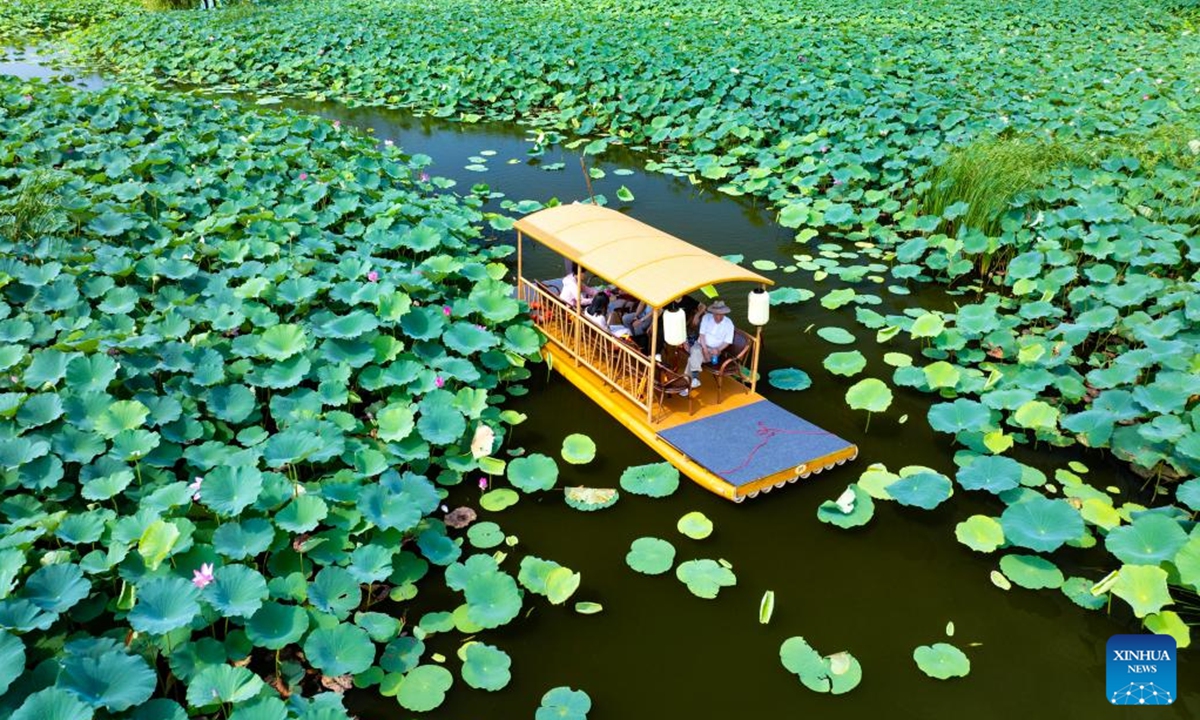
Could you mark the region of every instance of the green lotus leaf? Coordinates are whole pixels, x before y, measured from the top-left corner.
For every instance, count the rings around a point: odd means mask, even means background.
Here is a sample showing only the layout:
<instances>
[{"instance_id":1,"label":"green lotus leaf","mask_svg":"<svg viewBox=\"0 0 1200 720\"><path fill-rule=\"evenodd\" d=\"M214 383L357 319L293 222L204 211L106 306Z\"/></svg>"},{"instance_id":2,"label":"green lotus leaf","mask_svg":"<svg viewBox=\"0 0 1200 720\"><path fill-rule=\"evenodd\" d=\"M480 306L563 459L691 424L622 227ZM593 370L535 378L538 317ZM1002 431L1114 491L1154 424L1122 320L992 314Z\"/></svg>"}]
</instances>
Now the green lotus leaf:
<instances>
[{"instance_id":1,"label":"green lotus leaf","mask_svg":"<svg viewBox=\"0 0 1200 720\"><path fill-rule=\"evenodd\" d=\"M117 401L111 404L95 421L95 428L105 439L111 439L121 432L127 430L137 429L144 423L150 412L146 406L135 400L129 401Z\"/></svg>"},{"instance_id":2,"label":"green lotus leaf","mask_svg":"<svg viewBox=\"0 0 1200 720\"><path fill-rule=\"evenodd\" d=\"M603 611L603 606L599 603L584 601L575 603L574 608L577 613L585 615L590 615L599 613Z\"/></svg>"},{"instance_id":3,"label":"green lotus leaf","mask_svg":"<svg viewBox=\"0 0 1200 720\"><path fill-rule=\"evenodd\" d=\"M679 532L692 539L698 540L706 538L711 535L713 528L712 522L702 513L698 511L691 511L682 516L677 523L677 528Z\"/></svg>"},{"instance_id":4,"label":"green lotus leaf","mask_svg":"<svg viewBox=\"0 0 1200 720\"><path fill-rule=\"evenodd\" d=\"M46 425L58 419L63 413L62 399L56 394L46 393L31 396L22 404L16 415L16 420L22 427L33 428Z\"/></svg>"},{"instance_id":5,"label":"green lotus leaf","mask_svg":"<svg viewBox=\"0 0 1200 720\"><path fill-rule=\"evenodd\" d=\"M962 376L959 368L945 361L938 361L921 368L926 382L930 389L952 388L956 387Z\"/></svg>"},{"instance_id":6,"label":"green lotus leaf","mask_svg":"<svg viewBox=\"0 0 1200 720\"><path fill-rule=\"evenodd\" d=\"M1200 592L1200 532L1193 531L1187 543L1179 550L1174 559L1173 563L1178 571L1182 583L1189 586L1195 591Z\"/></svg>"},{"instance_id":7,"label":"green lotus leaf","mask_svg":"<svg viewBox=\"0 0 1200 720\"><path fill-rule=\"evenodd\" d=\"M213 532L212 545L216 551L230 560L240 560L259 555L269 548L275 536L274 528L268 520L261 518L249 518L244 520L224 523Z\"/></svg>"},{"instance_id":8,"label":"green lotus leaf","mask_svg":"<svg viewBox=\"0 0 1200 720\"><path fill-rule=\"evenodd\" d=\"M42 567L33 572L26 580L21 595L39 608L52 613L64 613L89 595L92 585L91 581L85 578L82 570L75 564L56 564Z\"/></svg>"},{"instance_id":9,"label":"green lotus leaf","mask_svg":"<svg viewBox=\"0 0 1200 720\"><path fill-rule=\"evenodd\" d=\"M135 630L154 635L161 635L190 624L201 611L197 600L200 592L191 583L179 577L165 577L147 581L138 587L136 604L128 614L128 621Z\"/></svg>"},{"instance_id":10,"label":"green lotus leaf","mask_svg":"<svg viewBox=\"0 0 1200 720\"><path fill-rule=\"evenodd\" d=\"M194 678L188 683L186 696L188 704L194 708L210 707L220 704L245 702L256 696L264 686L262 679L247 668L221 664L206 667L200 670Z\"/></svg>"},{"instance_id":11,"label":"green lotus leaf","mask_svg":"<svg viewBox=\"0 0 1200 720\"><path fill-rule=\"evenodd\" d=\"M322 440L317 434L296 428L289 428L282 432L272 435L265 443L263 454L263 459L272 467L281 467L287 465L292 465L306 460L322 449Z\"/></svg>"},{"instance_id":12,"label":"green lotus leaf","mask_svg":"<svg viewBox=\"0 0 1200 720\"><path fill-rule=\"evenodd\" d=\"M308 614L300 607L272 602L266 602L250 617L246 624L246 635L255 646L271 650L277 650L300 641L309 626Z\"/></svg>"},{"instance_id":13,"label":"green lotus leaf","mask_svg":"<svg viewBox=\"0 0 1200 720\"><path fill-rule=\"evenodd\" d=\"M24 385L29 388L39 388L45 385L56 385L65 375L69 361L73 359L71 355L51 349L46 349L32 353L32 361L26 369L22 378Z\"/></svg>"},{"instance_id":14,"label":"green lotus leaf","mask_svg":"<svg viewBox=\"0 0 1200 720\"><path fill-rule=\"evenodd\" d=\"M892 392L884 382L874 378L868 378L859 381L849 388L846 394L846 402L852 409L865 410L870 413L886 411L890 406L893 398Z\"/></svg>"},{"instance_id":15,"label":"green lotus leaf","mask_svg":"<svg viewBox=\"0 0 1200 720\"><path fill-rule=\"evenodd\" d=\"M357 507L367 519L382 529L395 529L405 532L414 528L424 515L433 511L437 507L439 499L433 486L427 478L414 475L404 475L397 485L371 485L360 492L357 501Z\"/></svg>"},{"instance_id":16,"label":"green lotus leaf","mask_svg":"<svg viewBox=\"0 0 1200 720\"><path fill-rule=\"evenodd\" d=\"M1188 541L1187 535L1177 521L1164 515L1148 513L1143 513L1134 519L1131 524L1112 529L1105 540L1105 548L1124 563L1131 565L1155 565L1174 558L1176 554Z\"/></svg>"},{"instance_id":17,"label":"green lotus leaf","mask_svg":"<svg viewBox=\"0 0 1200 720\"><path fill-rule=\"evenodd\" d=\"M1000 521L1005 537L1010 544L1041 552L1052 552L1068 541L1081 537L1085 529L1083 518L1066 500L1053 500L1038 496L1009 506L1001 515Z\"/></svg>"},{"instance_id":18,"label":"green lotus leaf","mask_svg":"<svg viewBox=\"0 0 1200 720\"><path fill-rule=\"evenodd\" d=\"M956 526L955 534L958 541L977 552L990 553L1002 546L1005 541L1003 529L999 521L994 518L982 515L973 515Z\"/></svg>"},{"instance_id":19,"label":"green lotus leaf","mask_svg":"<svg viewBox=\"0 0 1200 720\"><path fill-rule=\"evenodd\" d=\"M305 350L307 346L307 339L303 327L295 324L279 324L266 329L259 338L257 348L259 354L274 360L285 360Z\"/></svg>"},{"instance_id":20,"label":"green lotus leaf","mask_svg":"<svg viewBox=\"0 0 1200 720\"><path fill-rule=\"evenodd\" d=\"M407 438L415 427L415 413L405 404L392 404L381 409L376 415L379 439L389 442L398 442Z\"/></svg>"},{"instance_id":21,"label":"green lotus leaf","mask_svg":"<svg viewBox=\"0 0 1200 720\"><path fill-rule=\"evenodd\" d=\"M141 656L131 655L106 643L98 643L79 652L68 651L62 659L58 686L72 693L80 700L96 709L102 708L114 713L139 705L149 699L155 688L157 681L155 673Z\"/></svg>"},{"instance_id":22,"label":"green lotus leaf","mask_svg":"<svg viewBox=\"0 0 1200 720\"><path fill-rule=\"evenodd\" d=\"M357 612L354 616L355 624L365 630L372 641L378 643L385 643L395 638L403 628L403 623L398 619L384 613L376 612Z\"/></svg>"},{"instance_id":23,"label":"green lotus leaf","mask_svg":"<svg viewBox=\"0 0 1200 720\"><path fill-rule=\"evenodd\" d=\"M653 537L644 537L633 540L630 551L626 555L625 561L628 566L637 572L649 575L657 575L662 574L670 570L674 563L676 550L668 541Z\"/></svg>"},{"instance_id":24,"label":"green lotus leaf","mask_svg":"<svg viewBox=\"0 0 1200 720\"><path fill-rule=\"evenodd\" d=\"M1139 618L1161 611L1163 607L1173 602L1168 590L1167 581L1167 571L1155 566L1126 564L1118 571L1116 579L1111 588L1111 592L1128 603Z\"/></svg>"},{"instance_id":25,"label":"green lotus leaf","mask_svg":"<svg viewBox=\"0 0 1200 720\"><path fill-rule=\"evenodd\" d=\"M1176 488L1176 497L1179 503L1189 508L1194 512L1200 512L1200 479L1195 479L1179 484Z\"/></svg>"},{"instance_id":26,"label":"green lotus leaf","mask_svg":"<svg viewBox=\"0 0 1200 720\"><path fill-rule=\"evenodd\" d=\"M881 500L888 500L892 499L885 489L899 479L898 475L890 472L881 464L876 463L867 468L859 477L857 485L873 498Z\"/></svg>"},{"instance_id":27,"label":"green lotus leaf","mask_svg":"<svg viewBox=\"0 0 1200 720\"><path fill-rule=\"evenodd\" d=\"M866 359L858 350L845 352L839 352L828 355L823 362L823 366L833 374L849 377L856 375L866 367Z\"/></svg>"},{"instance_id":28,"label":"green lotus leaf","mask_svg":"<svg viewBox=\"0 0 1200 720\"><path fill-rule=\"evenodd\" d=\"M913 651L913 658L920 670L930 677L937 679L944 680L956 677L965 677L970 671L970 662L966 655L955 646L945 643L937 643L930 646L920 646Z\"/></svg>"},{"instance_id":29,"label":"green lotus leaf","mask_svg":"<svg viewBox=\"0 0 1200 720\"><path fill-rule=\"evenodd\" d=\"M19 637L4 630L0 630L0 694L6 692L12 683L25 672L26 654L25 646Z\"/></svg>"},{"instance_id":30,"label":"green lotus leaf","mask_svg":"<svg viewBox=\"0 0 1200 720\"><path fill-rule=\"evenodd\" d=\"M410 310L401 320L401 328L408 337L414 340L432 340L441 336L446 324L442 311L436 308L428 307L421 307Z\"/></svg>"},{"instance_id":31,"label":"green lotus leaf","mask_svg":"<svg viewBox=\"0 0 1200 720\"><path fill-rule=\"evenodd\" d=\"M839 327L824 327L817 330L818 336L830 343L842 345L853 344L857 339L850 333L844 329Z\"/></svg>"},{"instance_id":32,"label":"green lotus leaf","mask_svg":"<svg viewBox=\"0 0 1200 720\"><path fill-rule=\"evenodd\" d=\"M959 470L956 479L961 487L967 490L984 490L997 494L1018 487L1022 476L1022 464L1009 458L992 456L975 456L968 465Z\"/></svg>"},{"instance_id":33,"label":"green lotus leaf","mask_svg":"<svg viewBox=\"0 0 1200 720\"><path fill-rule=\"evenodd\" d=\"M535 714L535 720L586 720L587 714L591 710L592 702L587 693L581 690L574 690L565 686L560 686L552 689L545 693Z\"/></svg>"},{"instance_id":34,"label":"green lotus leaf","mask_svg":"<svg viewBox=\"0 0 1200 720\"><path fill-rule=\"evenodd\" d=\"M453 684L453 678L450 672L443 667L431 665L419 665L408 672L401 683L396 697L400 705L408 710L416 712L427 712L440 706L444 701L446 693Z\"/></svg>"},{"instance_id":35,"label":"green lotus leaf","mask_svg":"<svg viewBox=\"0 0 1200 720\"><path fill-rule=\"evenodd\" d=\"M911 366L913 362L911 356L907 354L899 352L889 352L884 354L883 359L885 363L893 367L907 367Z\"/></svg>"},{"instance_id":36,"label":"green lotus leaf","mask_svg":"<svg viewBox=\"0 0 1200 720\"><path fill-rule=\"evenodd\" d=\"M837 500L823 502L817 509L817 518L823 522L847 529L864 525L870 521L874 514L875 509L872 497L864 490L855 483L851 483L843 494Z\"/></svg>"},{"instance_id":37,"label":"green lotus leaf","mask_svg":"<svg viewBox=\"0 0 1200 720\"><path fill-rule=\"evenodd\" d=\"M512 485L524 492L532 492L552 489L557 482L559 470L557 465L553 458L542 454L535 453L527 456L516 458L509 462L507 468L507 477Z\"/></svg>"},{"instance_id":38,"label":"green lotus leaf","mask_svg":"<svg viewBox=\"0 0 1200 720\"><path fill-rule=\"evenodd\" d=\"M1190 628L1176 612L1170 611L1165 611L1147 616L1144 620L1146 629L1156 634L1172 636L1175 640L1177 648L1182 649L1190 647Z\"/></svg>"},{"instance_id":39,"label":"green lotus leaf","mask_svg":"<svg viewBox=\"0 0 1200 720\"><path fill-rule=\"evenodd\" d=\"M113 512L98 509L89 512L70 515L61 522L55 532L56 537L69 544L75 545L93 543L99 540L106 527L107 519Z\"/></svg>"},{"instance_id":40,"label":"green lotus leaf","mask_svg":"<svg viewBox=\"0 0 1200 720\"><path fill-rule=\"evenodd\" d=\"M768 381L771 386L777 389L799 391L811 387L812 383L811 379L808 374L801 370L794 368L773 369L768 375Z\"/></svg>"},{"instance_id":41,"label":"green lotus leaf","mask_svg":"<svg viewBox=\"0 0 1200 720\"><path fill-rule=\"evenodd\" d=\"M561 452L563 459L570 464L588 464L594 459L596 452L596 445L589 436L576 433L567 436L563 442Z\"/></svg>"},{"instance_id":42,"label":"green lotus leaf","mask_svg":"<svg viewBox=\"0 0 1200 720\"><path fill-rule=\"evenodd\" d=\"M1056 408L1042 401L1029 401L1018 407L1011 417L1014 424L1020 427L1036 430L1054 430L1058 425L1059 412Z\"/></svg>"},{"instance_id":43,"label":"green lotus leaf","mask_svg":"<svg viewBox=\"0 0 1200 720\"><path fill-rule=\"evenodd\" d=\"M261 471L250 465L222 465L209 473L203 480L199 489L200 501L218 515L224 517L234 517L258 500L263 488L263 476Z\"/></svg>"},{"instance_id":44,"label":"green lotus leaf","mask_svg":"<svg viewBox=\"0 0 1200 720\"><path fill-rule=\"evenodd\" d=\"M552 604L563 604L577 589L581 580L580 574L555 562L527 555L521 563L518 581L530 591L547 597Z\"/></svg>"},{"instance_id":45,"label":"green lotus leaf","mask_svg":"<svg viewBox=\"0 0 1200 720\"><path fill-rule=\"evenodd\" d=\"M811 690L822 693L831 691L832 683L829 676L829 668L824 658L801 637L797 636L786 639L781 645L779 653L781 662L786 669L799 677L802 683Z\"/></svg>"},{"instance_id":46,"label":"green lotus leaf","mask_svg":"<svg viewBox=\"0 0 1200 720\"><path fill-rule=\"evenodd\" d=\"M1000 563L1001 570L1011 581L1019 586L1029 589L1041 589L1045 588L1056 589L1062 586L1064 579L1062 572L1050 561L1037 556L1027 555L1009 554L1001 558Z\"/></svg>"},{"instance_id":47,"label":"green lotus leaf","mask_svg":"<svg viewBox=\"0 0 1200 720\"><path fill-rule=\"evenodd\" d=\"M466 418L455 406L454 397L451 393L441 390L437 390L427 394L418 405L420 415L416 427L424 441L437 445L444 445L452 443L460 439L466 430L467 425Z\"/></svg>"},{"instance_id":48,"label":"green lotus leaf","mask_svg":"<svg viewBox=\"0 0 1200 720\"><path fill-rule=\"evenodd\" d=\"M1102 596L1097 596L1092 593L1093 581L1080 577L1066 578L1061 587L1061 591L1075 604L1085 609L1096 610L1103 608L1107 605L1107 599Z\"/></svg>"},{"instance_id":49,"label":"green lotus leaf","mask_svg":"<svg viewBox=\"0 0 1200 720\"><path fill-rule=\"evenodd\" d=\"M911 474L900 478L887 486L887 492L891 498L903 505L919 507L928 510L935 508L950 497L952 493L952 482L942 474L930 471L924 471Z\"/></svg>"},{"instance_id":50,"label":"green lotus leaf","mask_svg":"<svg viewBox=\"0 0 1200 720\"><path fill-rule=\"evenodd\" d=\"M467 539L473 547L480 549L489 549L497 546L504 541L505 535L500 526L493 522L484 521L476 523L470 526L467 531Z\"/></svg>"},{"instance_id":51,"label":"green lotus leaf","mask_svg":"<svg viewBox=\"0 0 1200 720\"><path fill-rule=\"evenodd\" d=\"M262 605L268 594L266 581L258 571L244 565L232 564L218 567L213 574L214 578L202 591L202 598L225 617L248 617L254 614Z\"/></svg>"},{"instance_id":52,"label":"green lotus leaf","mask_svg":"<svg viewBox=\"0 0 1200 720\"><path fill-rule=\"evenodd\" d=\"M347 568L357 581L364 584L380 582L391 575L394 550L375 543L369 543L355 548L350 555L350 564Z\"/></svg>"},{"instance_id":53,"label":"green lotus leaf","mask_svg":"<svg viewBox=\"0 0 1200 720\"><path fill-rule=\"evenodd\" d=\"M442 341L450 349L464 356L468 356L481 352L497 345L499 341L494 334L471 323L456 322L443 332Z\"/></svg>"},{"instance_id":54,"label":"green lotus leaf","mask_svg":"<svg viewBox=\"0 0 1200 720\"><path fill-rule=\"evenodd\" d=\"M507 653L493 646L477 642L468 642L460 649L459 654L463 661L462 670L462 680L471 687L488 691L497 691L507 686L511 679L511 659Z\"/></svg>"},{"instance_id":55,"label":"green lotus leaf","mask_svg":"<svg viewBox=\"0 0 1200 720\"><path fill-rule=\"evenodd\" d=\"M480 506L484 509L489 511L496 512L503 510L517 503L520 496L513 490L506 488L499 488L486 492L480 499Z\"/></svg>"},{"instance_id":56,"label":"green lotus leaf","mask_svg":"<svg viewBox=\"0 0 1200 720\"><path fill-rule=\"evenodd\" d=\"M680 475L679 471L669 463L664 462L629 467L622 474L619 481L621 488L634 494L657 498L666 497L674 493L679 487Z\"/></svg>"},{"instance_id":57,"label":"green lotus leaf","mask_svg":"<svg viewBox=\"0 0 1200 720\"><path fill-rule=\"evenodd\" d=\"M94 708L80 701L74 694L59 687L50 687L29 695L10 717L10 720L91 720L94 716Z\"/></svg>"},{"instance_id":58,"label":"green lotus leaf","mask_svg":"<svg viewBox=\"0 0 1200 720\"><path fill-rule=\"evenodd\" d=\"M275 522L278 527L288 532L297 534L309 532L316 528L328 513L328 506L321 498L310 495L300 495L295 497L275 515Z\"/></svg>"},{"instance_id":59,"label":"green lotus leaf","mask_svg":"<svg viewBox=\"0 0 1200 720\"><path fill-rule=\"evenodd\" d=\"M452 589L462 591L467 602L469 620L485 628L495 628L510 622L520 613L521 600L516 581L506 573L499 570L494 559L485 555L473 555L464 563L454 563L446 569L446 583Z\"/></svg>"},{"instance_id":60,"label":"green lotus leaf","mask_svg":"<svg viewBox=\"0 0 1200 720\"><path fill-rule=\"evenodd\" d=\"M134 473L129 470L122 470L111 474L89 480L82 485L80 489L81 496L88 500L99 501L107 500L120 494L132 483L135 477Z\"/></svg>"},{"instance_id":61,"label":"green lotus leaf","mask_svg":"<svg viewBox=\"0 0 1200 720\"><path fill-rule=\"evenodd\" d=\"M375 647L366 631L353 625L343 623L330 627L319 627L313 630L304 641L303 648L306 657L311 664L327 676L334 676L346 674L356 674L367 670L375 661Z\"/></svg>"},{"instance_id":62,"label":"green lotus leaf","mask_svg":"<svg viewBox=\"0 0 1200 720\"><path fill-rule=\"evenodd\" d=\"M340 619L345 619L362 602L362 592L360 584L348 570L338 567L325 567L318 573L309 587L308 599L313 606Z\"/></svg>"},{"instance_id":63,"label":"green lotus leaf","mask_svg":"<svg viewBox=\"0 0 1200 720\"><path fill-rule=\"evenodd\" d=\"M564 495L566 504L574 509L584 511L593 511L608 508L615 504L619 498L619 494L616 489L604 488L571 487L565 490Z\"/></svg>"},{"instance_id":64,"label":"green lotus leaf","mask_svg":"<svg viewBox=\"0 0 1200 720\"><path fill-rule=\"evenodd\" d=\"M392 673L406 673L419 664L421 656L425 650L424 642L416 637L406 636L396 638L389 642L385 648L380 659L380 666L386 671Z\"/></svg>"},{"instance_id":65,"label":"green lotus leaf","mask_svg":"<svg viewBox=\"0 0 1200 720\"><path fill-rule=\"evenodd\" d=\"M736 585L736 577L732 570L710 559L698 559L682 563L676 567L676 577L687 586L690 592L698 597L706 599L715 599L722 587L730 587Z\"/></svg>"}]
</instances>

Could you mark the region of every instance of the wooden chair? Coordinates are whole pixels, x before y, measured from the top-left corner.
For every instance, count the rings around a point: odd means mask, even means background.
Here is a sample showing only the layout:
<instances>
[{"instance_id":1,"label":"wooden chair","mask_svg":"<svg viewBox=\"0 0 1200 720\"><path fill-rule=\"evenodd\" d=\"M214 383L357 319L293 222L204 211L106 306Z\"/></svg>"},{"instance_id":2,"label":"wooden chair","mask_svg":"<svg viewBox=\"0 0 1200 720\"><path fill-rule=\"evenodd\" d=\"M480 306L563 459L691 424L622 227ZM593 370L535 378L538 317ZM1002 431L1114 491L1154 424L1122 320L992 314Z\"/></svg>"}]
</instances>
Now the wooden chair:
<instances>
[{"instance_id":1,"label":"wooden chair","mask_svg":"<svg viewBox=\"0 0 1200 720\"><path fill-rule=\"evenodd\" d=\"M654 391L660 411L665 410L665 400L668 395L686 397L688 401L688 409L689 415L693 414L693 399L694 395L691 391L691 379L686 372L681 372L665 363L666 362L655 362L654 381ZM668 355L663 357L669 361Z\"/></svg>"},{"instance_id":2,"label":"wooden chair","mask_svg":"<svg viewBox=\"0 0 1200 720\"><path fill-rule=\"evenodd\" d=\"M717 388L718 404L722 403L722 390L723 380L728 377L736 378L740 383L744 377L749 377L749 371L746 365L750 357L750 351L753 345L753 338L747 333L739 329L735 331L733 342L723 351L717 364L713 365L706 364L704 370L715 377Z\"/></svg>"}]
</instances>

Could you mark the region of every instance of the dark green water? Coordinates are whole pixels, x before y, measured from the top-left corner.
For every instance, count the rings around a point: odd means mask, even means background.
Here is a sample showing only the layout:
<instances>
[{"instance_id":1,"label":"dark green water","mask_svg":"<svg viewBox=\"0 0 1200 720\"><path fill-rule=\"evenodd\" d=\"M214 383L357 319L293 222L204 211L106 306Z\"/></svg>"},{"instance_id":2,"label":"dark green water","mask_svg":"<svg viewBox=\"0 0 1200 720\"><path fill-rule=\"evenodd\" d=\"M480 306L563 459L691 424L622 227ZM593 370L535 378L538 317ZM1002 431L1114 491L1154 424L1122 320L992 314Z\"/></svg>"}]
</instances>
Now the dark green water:
<instances>
[{"instance_id":1,"label":"dark green water","mask_svg":"<svg viewBox=\"0 0 1200 720\"><path fill-rule=\"evenodd\" d=\"M842 397L853 380L830 375L820 363L835 348L804 329L839 324L858 335L869 364L863 375L890 379L882 354L894 349L918 356L918 349L895 341L882 347L853 320L852 308L828 311L814 301L776 308L765 333L764 370L791 365L808 371L815 386L798 394L760 388L770 399L861 446L857 462L736 506L686 482L673 497L657 500L626 495L611 509L589 514L568 509L556 493L527 498L501 513L480 513L521 539L504 565L512 571L523 553L552 558L582 573L583 584L573 599L601 602L605 612L586 617L531 596L528 616L479 638L512 654L513 682L497 694L474 690L459 682L432 718L531 718L543 692L559 684L587 690L594 702L589 719L778 717L1023 718L1196 717L1200 714L1200 661L1185 652L1179 664L1179 702L1160 711L1110 707L1104 695L1104 645L1110 634L1139 631L1138 623L1123 610L1108 614L1079 609L1057 591L999 590L987 579L1000 555L981 556L954 541L954 525L974 513L998 514L1003 506L983 494L961 492L932 513L877 501L875 518L866 527L848 532L816 521L819 503L835 497L871 463L918 464L953 473L950 438L931 432L924 418L931 397L898 387L893 407L863 431L865 415L848 410ZM579 199L587 195L577 155L555 148L536 162L566 164L563 170L549 173L527 163L525 129L510 125L466 125L413 118L403 113L294 102L289 106L330 116L435 159L430 173L456 179L463 194L480 181L514 199ZM663 175L612 176L615 167L640 168L642 158L612 151L598 164L610 173L594 187L614 201L616 188L625 184L636 196L629 213L710 250L788 264L792 253L813 252L793 243L791 232L772 225L772 212ZM564 466L560 484L614 487L623 468L659 458L565 381L536 367L529 394L511 405L531 417L509 439L509 446L556 456L563 437L572 432L588 433L600 447L596 461L585 467ZM739 583L711 601L694 597L670 574L647 578L623 563L633 538L660 536L677 546L677 560L720 557L731 562ZM861 661L862 685L844 697L809 692L778 661L779 644L800 634L824 654L848 649ZM1089 465L1089 482L1137 493L1140 481L1100 454L1050 449L1022 451L1017 457L1050 473L1075 458ZM915 646L943 641L948 620L957 626L953 641L973 662L970 677L942 683L923 676L910 657ZM361 691L349 703L366 720L412 717L392 700ZM1104 556L1067 548L1053 557L1066 573L1098 578L1114 567L1094 566ZM704 511L717 527L711 538L693 542L675 531L675 520L690 510ZM408 617L412 623L425 611L452 609L462 600L426 582ZM910 306L941 307L950 300L931 288L903 298L884 293L884 314ZM560 275L561 262L544 250L525 257L531 274ZM770 273L781 284L809 285L820 296L840 282L812 283L809 273ZM445 654L456 671L458 638L452 634L428 640L430 651ZM768 588L777 594L775 616L768 626L758 624L758 600ZM472 480L450 496L451 507L478 498ZM484 150L494 150L484 174L462 169ZM730 296L735 322L744 317L743 287Z\"/></svg>"}]
</instances>

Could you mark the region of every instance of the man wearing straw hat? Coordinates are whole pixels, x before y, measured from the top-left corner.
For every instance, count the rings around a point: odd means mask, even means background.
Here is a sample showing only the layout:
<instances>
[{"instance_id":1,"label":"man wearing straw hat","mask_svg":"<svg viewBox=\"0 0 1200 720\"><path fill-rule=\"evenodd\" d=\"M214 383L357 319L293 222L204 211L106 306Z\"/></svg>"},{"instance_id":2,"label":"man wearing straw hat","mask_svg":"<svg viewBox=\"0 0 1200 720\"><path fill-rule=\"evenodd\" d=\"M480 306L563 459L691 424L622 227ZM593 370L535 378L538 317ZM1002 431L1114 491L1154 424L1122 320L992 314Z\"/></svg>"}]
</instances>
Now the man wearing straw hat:
<instances>
[{"instance_id":1,"label":"man wearing straw hat","mask_svg":"<svg viewBox=\"0 0 1200 720\"><path fill-rule=\"evenodd\" d=\"M700 387L699 372L705 363L717 363L721 354L734 340L734 326L732 321L726 318L731 309L721 300L717 299L710 305L700 324L698 340L691 346L687 368L691 375L691 388Z\"/></svg>"}]
</instances>

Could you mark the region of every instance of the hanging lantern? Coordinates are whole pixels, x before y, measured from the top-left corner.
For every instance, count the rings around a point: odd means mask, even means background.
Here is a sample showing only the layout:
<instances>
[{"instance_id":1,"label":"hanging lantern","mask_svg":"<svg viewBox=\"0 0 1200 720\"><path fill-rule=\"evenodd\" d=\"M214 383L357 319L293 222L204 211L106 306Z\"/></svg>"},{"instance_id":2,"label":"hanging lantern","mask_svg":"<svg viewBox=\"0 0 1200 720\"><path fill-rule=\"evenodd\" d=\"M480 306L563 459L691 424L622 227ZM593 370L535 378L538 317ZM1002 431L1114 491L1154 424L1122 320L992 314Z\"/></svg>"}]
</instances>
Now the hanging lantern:
<instances>
[{"instance_id":1,"label":"hanging lantern","mask_svg":"<svg viewBox=\"0 0 1200 720\"><path fill-rule=\"evenodd\" d=\"M760 327L766 325L769 319L769 296L765 289L759 288L754 290L749 294L748 311L748 320L751 325Z\"/></svg>"},{"instance_id":2,"label":"hanging lantern","mask_svg":"<svg viewBox=\"0 0 1200 720\"><path fill-rule=\"evenodd\" d=\"M664 340L666 344L673 346L679 346L685 343L687 338L686 329L686 314L682 308L677 305L672 309L666 310L663 315L663 322Z\"/></svg>"}]
</instances>

